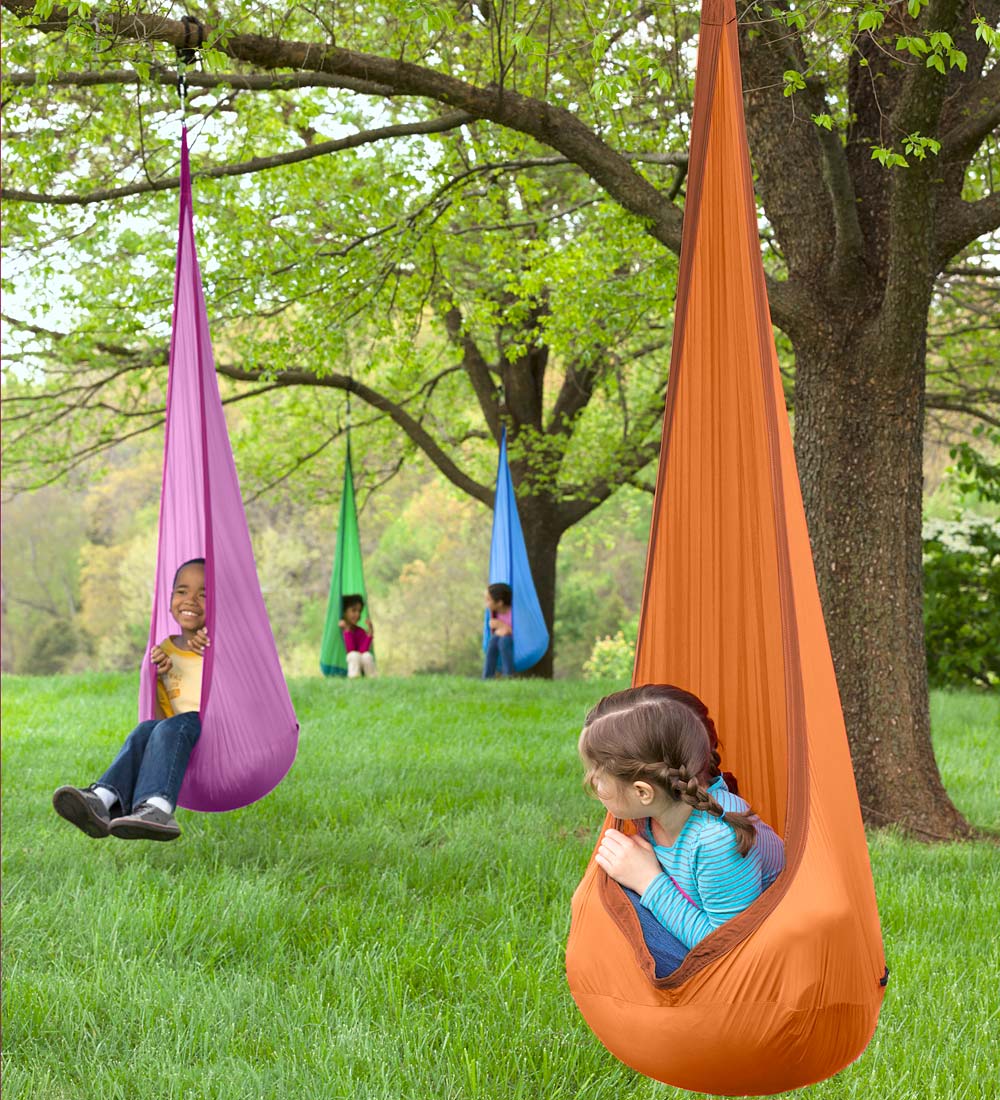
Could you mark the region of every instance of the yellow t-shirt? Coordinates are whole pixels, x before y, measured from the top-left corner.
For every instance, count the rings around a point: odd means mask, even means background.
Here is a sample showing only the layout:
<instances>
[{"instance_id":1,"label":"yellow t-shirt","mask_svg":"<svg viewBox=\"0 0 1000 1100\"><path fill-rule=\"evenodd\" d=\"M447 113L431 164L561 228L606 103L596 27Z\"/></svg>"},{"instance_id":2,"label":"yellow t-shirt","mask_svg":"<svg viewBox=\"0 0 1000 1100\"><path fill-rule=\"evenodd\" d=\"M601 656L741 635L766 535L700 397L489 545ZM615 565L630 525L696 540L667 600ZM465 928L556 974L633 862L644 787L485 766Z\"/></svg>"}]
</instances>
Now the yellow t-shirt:
<instances>
[{"instance_id":1,"label":"yellow t-shirt","mask_svg":"<svg viewBox=\"0 0 1000 1100\"><path fill-rule=\"evenodd\" d=\"M157 683L157 699L165 717L200 709L203 662L203 657L190 651L179 649L168 636L159 646L171 658L172 668L164 675L159 675Z\"/></svg>"}]
</instances>

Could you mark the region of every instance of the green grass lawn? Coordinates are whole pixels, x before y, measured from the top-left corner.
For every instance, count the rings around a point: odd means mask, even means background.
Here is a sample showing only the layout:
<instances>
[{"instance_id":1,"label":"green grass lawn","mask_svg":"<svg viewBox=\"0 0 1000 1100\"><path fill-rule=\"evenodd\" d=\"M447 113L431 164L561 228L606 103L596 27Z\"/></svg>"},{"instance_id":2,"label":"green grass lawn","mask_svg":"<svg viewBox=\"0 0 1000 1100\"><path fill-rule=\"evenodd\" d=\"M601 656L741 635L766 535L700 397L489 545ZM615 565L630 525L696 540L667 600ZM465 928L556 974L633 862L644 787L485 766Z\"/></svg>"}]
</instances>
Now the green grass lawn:
<instances>
[{"instance_id":1,"label":"green grass lawn","mask_svg":"<svg viewBox=\"0 0 1000 1100\"><path fill-rule=\"evenodd\" d=\"M94 675L76 678L9 678L3 684L4 1100L201 1100L448 1100L452 1098L638 1100L692 1095L638 1077L602 1049L579 1016L565 984L563 958L571 895L587 860L602 814L582 791L574 741L584 713L601 691L585 683L496 682L436 678L352 683L302 680L291 686L303 733L298 758L288 778L263 802L233 814L179 814L185 836L174 844L90 840L53 814L50 799L55 786L93 781L126 735L136 706L133 677ZM993 1096L1000 1048L998 915L1000 848L988 842L928 847L881 833L872 837L871 853L892 977L877 1034L863 1058L832 1080L799 1092L810 1099L979 1100ZM960 808L978 825L1000 830L1000 699L968 695L934 697L935 742L945 782Z\"/></svg>"}]
</instances>

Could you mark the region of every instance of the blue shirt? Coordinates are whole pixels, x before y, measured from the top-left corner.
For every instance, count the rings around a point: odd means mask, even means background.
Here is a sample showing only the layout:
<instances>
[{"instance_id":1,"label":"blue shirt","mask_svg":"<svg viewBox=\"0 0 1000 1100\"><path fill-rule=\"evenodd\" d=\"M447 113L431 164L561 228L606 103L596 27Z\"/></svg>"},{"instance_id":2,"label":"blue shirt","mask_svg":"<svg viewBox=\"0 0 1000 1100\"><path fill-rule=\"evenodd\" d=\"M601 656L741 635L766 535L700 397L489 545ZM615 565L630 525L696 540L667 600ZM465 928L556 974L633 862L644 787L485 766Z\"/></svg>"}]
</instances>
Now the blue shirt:
<instances>
[{"instance_id":1,"label":"blue shirt","mask_svg":"<svg viewBox=\"0 0 1000 1100\"><path fill-rule=\"evenodd\" d=\"M744 856L738 854L734 830L724 822L703 811L692 812L672 846L660 846L653 841L649 820L645 821L645 831L663 871L646 889L640 900L659 922L689 949L693 947L715 929L745 910L762 893L762 868L761 853L757 844Z\"/></svg>"},{"instance_id":2,"label":"blue shirt","mask_svg":"<svg viewBox=\"0 0 1000 1100\"><path fill-rule=\"evenodd\" d=\"M750 814L757 833L756 847L760 849L762 873L762 890L770 887L784 868L785 858L783 842L773 829L754 814ZM726 812L747 813L750 808L748 803L741 797L729 791L724 779L720 774L707 789Z\"/></svg>"}]
</instances>

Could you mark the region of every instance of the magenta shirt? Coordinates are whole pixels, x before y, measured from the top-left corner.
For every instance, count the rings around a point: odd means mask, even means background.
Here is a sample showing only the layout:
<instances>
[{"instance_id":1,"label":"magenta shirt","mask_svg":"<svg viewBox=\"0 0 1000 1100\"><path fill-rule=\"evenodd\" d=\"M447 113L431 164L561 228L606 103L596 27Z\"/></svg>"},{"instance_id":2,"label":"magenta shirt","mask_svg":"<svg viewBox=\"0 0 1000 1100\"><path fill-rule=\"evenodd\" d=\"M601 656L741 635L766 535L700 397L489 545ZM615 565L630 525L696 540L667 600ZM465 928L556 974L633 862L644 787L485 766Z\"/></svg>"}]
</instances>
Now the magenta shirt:
<instances>
[{"instance_id":1,"label":"magenta shirt","mask_svg":"<svg viewBox=\"0 0 1000 1100\"><path fill-rule=\"evenodd\" d=\"M372 636L359 626L352 628L344 629L342 632L346 649L348 653L353 652L365 653L369 651L372 641Z\"/></svg>"}]
</instances>

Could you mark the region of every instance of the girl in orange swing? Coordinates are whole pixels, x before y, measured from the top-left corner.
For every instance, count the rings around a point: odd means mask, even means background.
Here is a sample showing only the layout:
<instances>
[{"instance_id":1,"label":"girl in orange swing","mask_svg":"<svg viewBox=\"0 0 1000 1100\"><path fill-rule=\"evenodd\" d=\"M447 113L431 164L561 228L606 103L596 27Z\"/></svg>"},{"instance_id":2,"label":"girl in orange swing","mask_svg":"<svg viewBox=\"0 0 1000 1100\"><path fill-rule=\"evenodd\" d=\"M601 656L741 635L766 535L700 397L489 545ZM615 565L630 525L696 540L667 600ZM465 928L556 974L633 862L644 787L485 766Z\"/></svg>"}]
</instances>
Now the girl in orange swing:
<instances>
[{"instance_id":1,"label":"girl in orange swing","mask_svg":"<svg viewBox=\"0 0 1000 1100\"><path fill-rule=\"evenodd\" d=\"M624 889L637 912L646 942L656 962L656 975L662 978L680 965L686 953L706 936L752 904L764 889L761 849L757 842L757 818L750 812L727 811L699 780L711 770L712 749L708 732L700 718L666 686L650 685L610 694L588 713L578 744L586 771L585 782L615 819L638 823L635 834L612 828L605 831L595 857L599 866Z\"/></svg>"}]
</instances>

